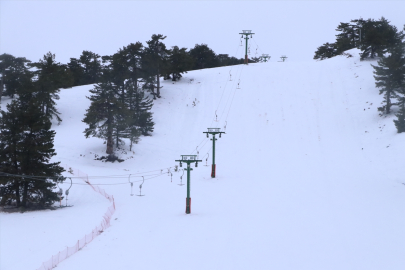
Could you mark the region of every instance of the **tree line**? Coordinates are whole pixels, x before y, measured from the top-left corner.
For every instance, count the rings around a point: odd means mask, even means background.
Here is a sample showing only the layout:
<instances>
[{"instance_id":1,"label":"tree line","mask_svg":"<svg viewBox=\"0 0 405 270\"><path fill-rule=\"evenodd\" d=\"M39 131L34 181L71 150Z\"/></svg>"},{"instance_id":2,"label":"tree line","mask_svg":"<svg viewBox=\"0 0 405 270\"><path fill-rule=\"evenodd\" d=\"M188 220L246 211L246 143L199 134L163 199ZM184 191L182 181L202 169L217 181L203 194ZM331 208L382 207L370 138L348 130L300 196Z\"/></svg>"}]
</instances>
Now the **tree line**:
<instances>
[{"instance_id":1,"label":"tree line","mask_svg":"<svg viewBox=\"0 0 405 270\"><path fill-rule=\"evenodd\" d=\"M315 51L314 59L322 60L336 56L341 55L346 51L355 48L359 48L361 52L360 56L362 60L369 58L373 59L376 57L381 57L390 49L403 41L403 31L398 31L397 26L390 25L389 21L383 17L379 20L369 19L366 20L361 18L352 20L348 23L341 22L335 30L339 32L336 36L336 41L332 43L325 43Z\"/></svg>"},{"instance_id":2,"label":"tree line","mask_svg":"<svg viewBox=\"0 0 405 270\"><path fill-rule=\"evenodd\" d=\"M398 133L405 132L405 33L405 24L403 31L399 31L395 26L391 25L389 21L383 17L378 20L370 19L366 20L362 19L358 19L352 20L348 23L340 23L336 29L338 32L335 43L325 43L316 49L314 59L322 60L343 54L350 49L357 48L361 50L360 57L361 60L372 59L378 59L378 65L372 65L374 69L374 76L376 83L376 87L380 89L379 94L383 95L382 105L377 109L382 113L379 115L387 115L391 113L393 105L398 113L395 114L397 118L394 122L397 129Z\"/></svg>"}]
</instances>

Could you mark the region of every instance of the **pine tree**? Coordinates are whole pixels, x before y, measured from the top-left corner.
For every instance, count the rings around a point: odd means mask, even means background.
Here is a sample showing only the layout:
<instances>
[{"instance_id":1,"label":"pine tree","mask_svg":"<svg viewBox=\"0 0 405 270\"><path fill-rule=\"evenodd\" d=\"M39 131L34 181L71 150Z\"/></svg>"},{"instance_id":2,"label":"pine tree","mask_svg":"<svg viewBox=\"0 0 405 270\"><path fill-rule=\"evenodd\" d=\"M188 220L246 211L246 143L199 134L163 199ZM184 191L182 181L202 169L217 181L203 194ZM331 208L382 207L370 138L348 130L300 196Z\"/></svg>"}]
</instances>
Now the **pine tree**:
<instances>
[{"instance_id":1,"label":"pine tree","mask_svg":"<svg viewBox=\"0 0 405 270\"><path fill-rule=\"evenodd\" d=\"M185 73L193 67L193 58L186 52L187 48L181 48L180 50L178 46L174 46L172 49L168 58L168 65L167 74L171 74L172 76L172 81L176 81L180 79L182 77L181 73Z\"/></svg>"},{"instance_id":2,"label":"pine tree","mask_svg":"<svg viewBox=\"0 0 405 270\"><path fill-rule=\"evenodd\" d=\"M81 65L80 61L78 59L74 58L70 58L70 62L67 65L73 78L73 86L76 86L83 85L84 77L84 69Z\"/></svg>"},{"instance_id":3,"label":"pine tree","mask_svg":"<svg viewBox=\"0 0 405 270\"><path fill-rule=\"evenodd\" d=\"M138 86L137 82L133 79L131 79L126 81L126 105L128 109L128 116L127 126L125 134L125 138L128 138L130 141L130 151L132 151L132 147L134 143L138 143L141 132L139 125L139 116L136 111L138 100L138 92L140 91L144 92Z\"/></svg>"},{"instance_id":4,"label":"pine tree","mask_svg":"<svg viewBox=\"0 0 405 270\"><path fill-rule=\"evenodd\" d=\"M67 65L72 75L74 81L73 84L74 86L98 83L100 79L102 72L102 67L100 58L102 58L98 54L88 51L84 50L79 58L79 59L74 58L70 58L70 62Z\"/></svg>"},{"instance_id":5,"label":"pine tree","mask_svg":"<svg viewBox=\"0 0 405 270\"><path fill-rule=\"evenodd\" d=\"M393 120L397 129L397 132L400 133L405 132L405 101L400 102L402 103L401 109L399 111L396 115L397 116L397 120Z\"/></svg>"},{"instance_id":6,"label":"pine tree","mask_svg":"<svg viewBox=\"0 0 405 270\"><path fill-rule=\"evenodd\" d=\"M401 41L404 35L402 31L398 32L397 28L389 24L389 22L383 17L379 20L370 19L366 20L362 19L351 20L350 23L340 23L336 30L341 33L336 35L336 41L333 43L326 43L319 47L315 53L314 59L319 59L321 60L335 56L340 55L347 50L357 47L362 51L361 56L361 60L368 58L382 57L388 50L388 49L393 47Z\"/></svg>"},{"instance_id":7,"label":"pine tree","mask_svg":"<svg viewBox=\"0 0 405 270\"><path fill-rule=\"evenodd\" d=\"M159 98L161 97L160 92L161 87L160 84L160 78L161 74L166 74L167 64L167 58L170 52L166 48L165 44L161 41L167 37L160 34L156 35L155 34L151 36L151 40L147 41L148 47L144 51L142 65L145 75L146 88L152 91L152 94ZM155 87L150 84L156 83L156 94L154 91ZM152 78L149 77L156 77Z\"/></svg>"},{"instance_id":8,"label":"pine tree","mask_svg":"<svg viewBox=\"0 0 405 270\"><path fill-rule=\"evenodd\" d=\"M106 139L107 146L106 153L110 155L114 154L114 136L118 142L121 134L123 122L126 118L124 116L128 114L125 103L122 102L120 97L117 93L118 87L111 82L104 82L97 84L90 92L93 94L87 99L91 100L91 104L85 115L85 117L82 121L88 125L84 132L87 139L90 136Z\"/></svg>"},{"instance_id":9,"label":"pine tree","mask_svg":"<svg viewBox=\"0 0 405 270\"><path fill-rule=\"evenodd\" d=\"M98 83L101 75L101 66L100 55L97 54L90 51L87 51L85 49L79 59L79 63L80 63L83 69L83 74L82 85L89 84Z\"/></svg>"},{"instance_id":10,"label":"pine tree","mask_svg":"<svg viewBox=\"0 0 405 270\"><path fill-rule=\"evenodd\" d=\"M101 80L103 82L107 82L111 83L115 85L116 93L123 98L125 90L124 84L125 80L129 78L130 72L128 66L127 59L124 53L123 54L121 49L119 51L111 56L104 56L102 57L104 65L103 70L103 74Z\"/></svg>"},{"instance_id":11,"label":"pine tree","mask_svg":"<svg viewBox=\"0 0 405 270\"><path fill-rule=\"evenodd\" d=\"M190 56L194 59L194 65L193 69L199 69L210 68L218 66L218 60L215 53L212 49L209 48L207 44L196 44L194 48L192 48L189 52Z\"/></svg>"},{"instance_id":12,"label":"pine tree","mask_svg":"<svg viewBox=\"0 0 405 270\"><path fill-rule=\"evenodd\" d=\"M402 31L398 31L396 27L389 24L389 21L382 17L381 19L376 21L371 19L365 20L361 19L352 21L356 22L359 28L361 28L362 34L360 48L362 51L361 56L361 60L368 58L382 57L389 49L394 47L398 44L402 42L404 35Z\"/></svg>"},{"instance_id":13,"label":"pine tree","mask_svg":"<svg viewBox=\"0 0 405 270\"><path fill-rule=\"evenodd\" d=\"M0 71L2 75L2 79L0 87L0 101L2 96L9 96L13 98L15 94L18 94L18 92L21 88L21 82L22 78L28 75L29 71L27 65L30 61L25 58L21 57L15 57L11 55L7 54L2 54L0 57Z\"/></svg>"},{"instance_id":14,"label":"pine tree","mask_svg":"<svg viewBox=\"0 0 405 270\"><path fill-rule=\"evenodd\" d=\"M122 49L120 49L117 53L113 55L111 63L111 72L115 74L121 74L113 76L114 80L114 83L120 86L120 90L119 94L123 103L125 99L125 82L129 79L131 79L133 84L134 82L136 88L138 84L138 80L144 73L141 67L141 63L143 54L143 45L139 42L134 44L132 43Z\"/></svg>"},{"instance_id":15,"label":"pine tree","mask_svg":"<svg viewBox=\"0 0 405 270\"><path fill-rule=\"evenodd\" d=\"M357 25L348 23L342 23L342 21L338 27L337 27L336 31L340 32L340 33L336 35L336 44L338 52L341 53L345 51L356 47L357 44L359 44L359 30Z\"/></svg>"},{"instance_id":16,"label":"pine tree","mask_svg":"<svg viewBox=\"0 0 405 270\"><path fill-rule=\"evenodd\" d=\"M245 60L242 58L238 59L234 57L225 56L222 61L218 61L218 65L221 66L227 66L234 65L243 64ZM262 61L262 59L259 60Z\"/></svg>"},{"instance_id":17,"label":"pine tree","mask_svg":"<svg viewBox=\"0 0 405 270\"><path fill-rule=\"evenodd\" d=\"M378 62L378 66L373 65L376 83L376 87L380 89L380 94L384 94L383 106L378 109L381 111L385 111L386 114L390 114L391 106L398 104L393 104L392 99L399 99L400 103L404 101L403 97L401 100L400 94L403 93L405 86L405 53L404 48L405 46L403 42L397 44L397 46L391 49L388 56L382 56Z\"/></svg>"},{"instance_id":18,"label":"pine tree","mask_svg":"<svg viewBox=\"0 0 405 270\"><path fill-rule=\"evenodd\" d=\"M86 137L93 136L103 138L107 141L107 148L106 153L112 155L114 151L114 143L116 148L123 142L123 138L129 138L131 150L133 144L138 142L140 134L149 135L153 130L152 114L149 112L152 105L152 101L144 96L144 91L146 83L145 79L153 78L152 83L156 81L156 65L151 65L145 64L145 59L152 60L152 55L149 51L149 56L145 58L145 53L141 42L136 42L124 47L112 56L103 56L104 69L101 77L101 81L91 92L93 95L89 98L92 102L83 121L89 125L84 132ZM141 90L139 80L144 79L143 87ZM158 41L164 37L152 37Z\"/></svg>"},{"instance_id":19,"label":"pine tree","mask_svg":"<svg viewBox=\"0 0 405 270\"><path fill-rule=\"evenodd\" d=\"M59 122L62 121L56 108L56 104L55 100L59 99L60 88L70 88L73 84L73 78L67 66L63 65L59 63L55 62L55 55L49 52L38 62L29 65L38 69L33 73L37 75L37 79L34 83L36 88L35 92L35 98L39 101L40 107L43 113L49 118L56 117Z\"/></svg>"},{"instance_id":20,"label":"pine tree","mask_svg":"<svg viewBox=\"0 0 405 270\"><path fill-rule=\"evenodd\" d=\"M135 83L135 87L138 87L138 80L143 77L144 72L142 68L142 58L144 54L143 47L142 43L138 42L134 43L132 43L122 49L122 54L124 54L126 58L127 66L129 73L128 79L132 79L133 83Z\"/></svg>"},{"instance_id":21,"label":"pine tree","mask_svg":"<svg viewBox=\"0 0 405 270\"><path fill-rule=\"evenodd\" d=\"M0 169L2 173L17 174L21 174L19 146L23 138L22 112L17 101L12 101L7 107L7 112L1 111L2 116L0 120ZM21 204L20 183L20 177L1 177L0 173L0 183L3 187L2 198L0 205L3 206L7 200L15 199L18 208Z\"/></svg>"},{"instance_id":22,"label":"pine tree","mask_svg":"<svg viewBox=\"0 0 405 270\"><path fill-rule=\"evenodd\" d=\"M399 61L396 77L397 80L399 85L398 90L398 104L400 108L399 112L396 114L397 120L394 120L394 122L398 132L399 133L405 132L405 40L404 42L400 44L392 50L392 55L397 55L398 58L399 56L398 63ZM405 27L404 25L404 29L405 31Z\"/></svg>"},{"instance_id":23,"label":"pine tree","mask_svg":"<svg viewBox=\"0 0 405 270\"><path fill-rule=\"evenodd\" d=\"M23 184L22 206L26 206L27 202L35 202L41 205L48 205L59 199L53 190L56 186L55 182L62 182L65 178L60 174L65 170L59 166L60 162L49 163L50 159L56 155L53 143L55 131L51 130L51 123L47 116L39 110L37 104L32 102L28 108L24 106L24 136L21 147L22 147L23 158L21 162L23 175L33 175L43 177L44 181L32 181L25 180Z\"/></svg>"},{"instance_id":24,"label":"pine tree","mask_svg":"<svg viewBox=\"0 0 405 270\"><path fill-rule=\"evenodd\" d=\"M58 182L62 182L65 178L60 174L65 170L59 166L60 162L49 163L50 159L56 155L53 145L53 140L56 133L51 129L51 122L39 108L38 104L33 100L28 104L22 104L18 99L7 106L8 112L2 111L0 141L0 157L1 171L8 174L19 175L19 177L0 176L0 181L10 187L9 190L14 190L8 194L8 198L12 197L16 200L17 206L27 207L31 204L38 204L42 206L49 205L58 200L58 196L53 190ZM5 199L0 202L5 203Z\"/></svg>"},{"instance_id":25,"label":"pine tree","mask_svg":"<svg viewBox=\"0 0 405 270\"><path fill-rule=\"evenodd\" d=\"M335 43L326 43L319 47L318 48L313 59L318 60L316 59L323 60L338 55L338 52L337 47Z\"/></svg>"},{"instance_id":26,"label":"pine tree","mask_svg":"<svg viewBox=\"0 0 405 270\"><path fill-rule=\"evenodd\" d=\"M122 49L120 50L112 56L110 62L109 70L103 74L109 75L109 79L113 85L112 92L116 98L114 114L113 113L112 120L113 135L115 142L116 148L119 148L120 142L122 142L121 138L125 137L125 133L128 125L128 114L127 107L125 104L126 94L126 90L125 83L130 76L130 72L129 63L127 56Z\"/></svg>"},{"instance_id":27,"label":"pine tree","mask_svg":"<svg viewBox=\"0 0 405 270\"><path fill-rule=\"evenodd\" d=\"M157 97L157 92L155 92L155 89L157 85L156 75L149 76L149 74L154 74L154 69L150 68L152 67L148 65L146 61L143 61L143 65L142 65L145 76L142 78L143 85L142 83L142 90L144 90L150 93L153 97L153 99L156 99Z\"/></svg>"},{"instance_id":28,"label":"pine tree","mask_svg":"<svg viewBox=\"0 0 405 270\"><path fill-rule=\"evenodd\" d=\"M136 125L139 129L140 133L144 136L150 136L154 129L154 124L152 116L152 114L150 111L153 105L153 101L146 97L144 91L137 89L139 90L135 93L133 105L130 109L134 113L137 120Z\"/></svg>"},{"instance_id":29,"label":"pine tree","mask_svg":"<svg viewBox=\"0 0 405 270\"><path fill-rule=\"evenodd\" d=\"M358 27L355 25L349 23L345 23L341 22L339 26L335 30L341 33L336 35L336 41L333 43L324 43L322 46L318 47L315 53L314 59L317 60L317 59L322 60L336 56L341 54L347 50L354 48L358 42L359 38L358 31Z\"/></svg>"}]
</instances>

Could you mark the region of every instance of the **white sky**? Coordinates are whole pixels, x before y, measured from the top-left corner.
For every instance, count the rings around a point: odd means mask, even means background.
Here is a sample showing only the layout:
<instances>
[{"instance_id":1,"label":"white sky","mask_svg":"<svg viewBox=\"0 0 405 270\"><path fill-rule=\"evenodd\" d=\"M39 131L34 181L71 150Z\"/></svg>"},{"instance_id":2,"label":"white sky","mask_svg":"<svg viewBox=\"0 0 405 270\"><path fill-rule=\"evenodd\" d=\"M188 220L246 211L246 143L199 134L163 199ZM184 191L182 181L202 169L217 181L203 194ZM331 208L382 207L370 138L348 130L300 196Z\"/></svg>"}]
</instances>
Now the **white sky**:
<instances>
[{"instance_id":1,"label":"white sky","mask_svg":"<svg viewBox=\"0 0 405 270\"><path fill-rule=\"evenodd\" d=\"M103 55L111 55L124 46L139 41L145 44L152 34L162 34L167 36L165 43L168 47L176 45L180 47L192 48L196 44L205 43L218 54L223 53L233 56L238 52L238 58L243 56L243 47L239 47L241 30L252 30L255 34L251 43L251 51L253 56L258 46L258 56L264 53L270 54L275 62L283 54L289 56L288 61L311 61L316 49L324 43L334 41L338 24L362 17L377 19L383 16L400 29L405 25L405 1L230 1L134 1L69 1L65 0L39 1L0 0L0 53L8 53L18 57L25 57L32 61L38 61L48 50L56 54L56 60L62 63L67 63L71 57L79 57L84 49Z\"/></svg>"}]
</instances>

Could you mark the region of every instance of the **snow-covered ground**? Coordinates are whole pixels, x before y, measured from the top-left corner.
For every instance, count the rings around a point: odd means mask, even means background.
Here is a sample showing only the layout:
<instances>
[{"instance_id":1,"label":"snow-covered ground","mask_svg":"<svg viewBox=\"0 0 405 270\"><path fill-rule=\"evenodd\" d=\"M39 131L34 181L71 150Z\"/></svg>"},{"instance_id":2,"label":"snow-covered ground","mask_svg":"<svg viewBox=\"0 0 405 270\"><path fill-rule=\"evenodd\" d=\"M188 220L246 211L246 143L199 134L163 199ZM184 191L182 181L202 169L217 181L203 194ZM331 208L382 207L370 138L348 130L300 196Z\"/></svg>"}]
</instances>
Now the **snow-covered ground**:
<instances>
[{"instance_id":1,"label":"snow-covered ground","mask_svg":"<svg viewBox=\"0 0 405 270\"><path fill-rule=\"evenodd\" d=\"M162 98L155 101L154 111L155 131L151 137L143 137L130 153L128 144L118 153L125 163L104 163L93 159L104 154L105 146L100 138L85 139L83 117L90 103L85 97L92 85L61 90L61 98L57 103L64 122L53 126L57 133L55 140L56 160L88 174L92 183L97 184L115 197L116 210L109 228L83 249L57 266L59 270L84 269L295 269L334 269L401 270L405 268L405 220L403 216L405 203L404 169L402 157L405 150L405 134L397 134L393 122L394 116L380 117L377 110L382 98L375 87L372 66L376 61L359 61L358 52L354 50L352 59L341 56L318 62L271 62L218 68L189 72L179 82L163 81ZM110 203L86 185L75 185L71 188L68 203L75 206L55 211L5 214L0 212L0 270L35 270L52 255L76 242L98 224ZM178 186L184 171L174 172L175 160L182 155L198 153L203 162L191 172L192 215L185 215L186 185ZM211 151L212 143L203 133L210 127L225 129L226 133L216 143L217 179L210 178ZM128 180L130 173L135 196L144 175L146 180L142 189L143 197L132 196ZM185 173L181 182L187 182ZM74 183L83 183L77 178Z\"/></svg>"}]
</instances>

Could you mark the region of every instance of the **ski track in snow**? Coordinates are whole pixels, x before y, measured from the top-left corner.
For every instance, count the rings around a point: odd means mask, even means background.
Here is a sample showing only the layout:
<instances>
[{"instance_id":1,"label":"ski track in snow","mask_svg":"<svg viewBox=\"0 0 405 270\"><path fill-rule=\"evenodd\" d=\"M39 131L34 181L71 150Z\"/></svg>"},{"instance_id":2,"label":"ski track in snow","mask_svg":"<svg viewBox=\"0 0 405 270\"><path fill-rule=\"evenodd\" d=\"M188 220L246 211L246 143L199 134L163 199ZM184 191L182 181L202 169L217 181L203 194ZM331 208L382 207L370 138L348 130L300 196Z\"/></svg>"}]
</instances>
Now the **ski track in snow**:
<instances>
[{"instance_id":1,"label":"ski track in snow","mask_svg":"<svg viewBox=\"0 0 405 270\"><path fill-rule=\"evenodd\" d=\"M142 189L144 197L130 196L130 184L100 186L115 197L116 210L109 228L82 250L58 265L58 270L83 269L307 269L368 269L404 269L405 223L403 216L405 193L402 156L405 150L404 134L396 134L392 116L380 117L377 110L382 98L376 89L371 66L375 61L360 61L358 56L352 58L338 57L318 62L271 62L201 70L189 72L178 82L162 81L162 98L155 101L153 109L156 126L152 137L143 137L130 153L128 144L118 154L127 161L117 164L94 161L95 155L105 155L105 146L100 139L83 137L85 125L81 121L89 102L85 97L92 85L63 89L57 102L63 121L60 126L54 125L56 131L55 146L57 155L54 159L93 176L120 175L124 178L89 178L93 184L126 183L129 173L134 184L134 194L139 194L140 177L136 173L163 169L164 175L144 182ZM97 225L110 203L87 186L74 185L68 200L74 207L59 210L18 214L0 213L0 268L6 270L36 269L53 254L74 243ZM184 215L186 186L178 186L182 172L174 172L175 159L198 151L203 162L191 172L191 215ZM217 179L210 178L211 152L212 142L201 133L209 127L222 127L227 124L226 132L216 143ZM166 172L169 167L173 174L173 182ZM208 152L208 166L204 166ZM216 110L219 121L214 121Z\"/></svg>"}]
</instances>

